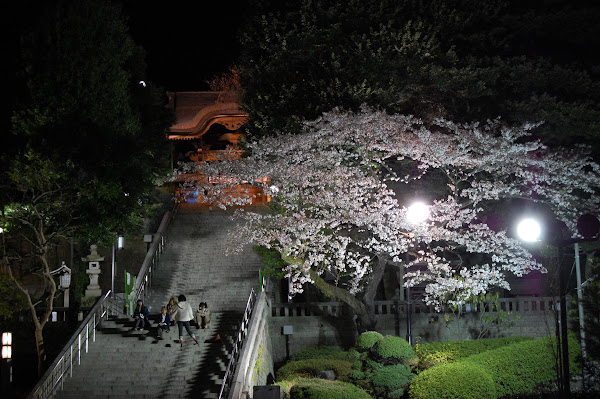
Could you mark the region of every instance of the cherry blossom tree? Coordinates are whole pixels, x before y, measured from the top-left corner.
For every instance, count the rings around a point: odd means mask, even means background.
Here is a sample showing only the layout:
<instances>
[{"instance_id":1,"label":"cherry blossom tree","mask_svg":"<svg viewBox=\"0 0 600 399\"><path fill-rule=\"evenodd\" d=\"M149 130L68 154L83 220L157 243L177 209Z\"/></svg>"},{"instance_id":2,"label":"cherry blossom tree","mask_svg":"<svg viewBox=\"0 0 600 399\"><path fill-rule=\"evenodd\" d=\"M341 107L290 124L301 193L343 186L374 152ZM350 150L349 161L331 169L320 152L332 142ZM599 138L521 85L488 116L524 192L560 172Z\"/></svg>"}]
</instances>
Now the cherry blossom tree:
<instances>
[{"instance_id":1,"label":"cherry blossom tree","mask_svg":"<svg viewBox=\"0 0 600 399\"><path fill-rule=\"evenodd\" d=\"M292 291L301 292L303 284L312 283L326 293L347 303L356 313L363 328L374 327L375 319L369 308L387 260L405 264L405 285L425 284L425 302L434 305L461 305L495 288L511 289L507 279L509 275L521 276L535 270L545 270L506 228L493 228L486 223L489 210L511 199L525 199L551 210L557 219L564 222L574 236L577 216L585 212L596 211L600 204L600 167L589 158L586 148L551 150L529 135L535 124L514 128L505 127L497 120L484 125L455 123L439 119L429 126L413 116L395 115L364 109L358 113L329 112L315 121L306 123L304 134L267 137L248 145L249 156L241 160L228 160L226 154L220 162L181 165L179 172L204 177L188 180L187 186L221 207L248 204L253 195L240 195L239 185L261 187L271 198L268 211L240 210L235 215L244 220L235 234L234 250L249 242L278 250L288 264L286 271L293 284ZM407 203L402 200L415 184L434 174L443 177L444 188L428 185L437 195L429 205L430 217L425 223L412 224L407 217ZM406 252L411 254L410 262L404 262Z\"/></svg>"}]
</instances>

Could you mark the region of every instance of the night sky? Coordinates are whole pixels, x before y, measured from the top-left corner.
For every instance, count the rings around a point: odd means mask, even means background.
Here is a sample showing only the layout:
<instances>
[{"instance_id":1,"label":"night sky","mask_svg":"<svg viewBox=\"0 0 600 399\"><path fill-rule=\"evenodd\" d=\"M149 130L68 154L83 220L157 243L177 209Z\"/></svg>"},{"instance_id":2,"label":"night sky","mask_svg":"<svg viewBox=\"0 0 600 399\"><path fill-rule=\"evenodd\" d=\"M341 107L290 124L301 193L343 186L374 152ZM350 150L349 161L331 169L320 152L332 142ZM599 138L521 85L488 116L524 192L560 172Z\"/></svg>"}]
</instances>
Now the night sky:
<instances>
[{"instance_id":1,"label":"night sky","mask_svg":"<svg viewBox=\"0 0 600 399\"><path fill-rule=\"evenodd\" d=\"M236 39L237 31L247 12L246 7L247 0L214 1L201 0L191 1L172 1L167 6L162 2L151 2L140 0L124 0L124 9L129 18L130 32L136 43L142 46L147 52L146 60L148 65L148 79L171 91L184 91L207 90L209 86L204 82L227 70L234 62L239 53L239 46Z\"/></svg>"}]
</instances>

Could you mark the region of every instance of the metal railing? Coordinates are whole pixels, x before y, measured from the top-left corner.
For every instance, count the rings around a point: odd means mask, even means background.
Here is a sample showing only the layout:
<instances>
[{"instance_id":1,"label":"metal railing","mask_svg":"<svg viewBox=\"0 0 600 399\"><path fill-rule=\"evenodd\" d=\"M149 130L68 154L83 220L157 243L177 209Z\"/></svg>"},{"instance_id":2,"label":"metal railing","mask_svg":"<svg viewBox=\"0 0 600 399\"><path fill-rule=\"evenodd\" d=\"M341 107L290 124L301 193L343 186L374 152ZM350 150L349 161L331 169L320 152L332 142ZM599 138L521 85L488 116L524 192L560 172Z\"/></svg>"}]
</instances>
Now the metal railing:
<instances>
[{"instance_id":1,"label":"metal railing","mask_svg":"<svg viewBox=\"0 0 600 399\"><path fill-rule=\"evenodd\" d=\"M39 399L52 398L58 389L62 389L66 375L72 377L74 364L81 365L81 356L88 352L90 340L95 343L96 335L96 330L102 319L106 318L110 315L115 315L119 314L119 308L116 301L110 298L111 291L108 291L104 296L100 297L84 319L78 329L34 388L27 399Z\"/></svg>"},{"instance_id":2,"label":"metal railing","mask_svg":"<svg viewBox=\"0 0 600 399\"><path fill-rule=\"evenodd\" d=\"M167 231L173 219L173 212L169 211L164 214L164 215L160 225L156 233L147 253L136 279L136 285L135 289L136 293L136 299L142 299L145 303L145 296L152 283L153 272L158 265L161 256L164 251L166 243Z\"/></svg>"},{"instance_id":3,"label":"metal railing","mask_svg":"<svg viewBox=\"0 0 600 399\"><path fill-rule=\"evenodd\" d=\"M241 324L231 355L230 360L224 374L223 380L219 396L219 399L223 399L223 395L227 395L231 387L232 380L240 355L243 344L248 332L248 328L256 299L256 292L252 289L248 299L246 307Z\"/></svg>"}]
</instances>

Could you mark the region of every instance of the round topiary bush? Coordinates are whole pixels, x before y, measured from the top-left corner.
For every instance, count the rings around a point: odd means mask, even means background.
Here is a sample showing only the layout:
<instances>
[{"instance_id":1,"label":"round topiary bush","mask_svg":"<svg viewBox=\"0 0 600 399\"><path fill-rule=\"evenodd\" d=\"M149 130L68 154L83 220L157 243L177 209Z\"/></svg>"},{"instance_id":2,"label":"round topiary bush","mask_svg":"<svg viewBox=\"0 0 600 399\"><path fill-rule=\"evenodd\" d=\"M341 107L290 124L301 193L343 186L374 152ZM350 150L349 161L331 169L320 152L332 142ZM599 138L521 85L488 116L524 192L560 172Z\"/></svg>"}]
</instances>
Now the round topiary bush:
<instances>
[{"instance_id":1,"label":"round topiary bush","mask_svg":"<svg viewBox=\"0 0 600 399\"><path fill-rule=\"evenodd\" d=\"M375 331L368 331L363 333L359 336L355 345L359 348L365 349L369 349L373 347L376 343L383 339L383 335Z\"/></svg>"},{"instance_id":2,"label":"round topiary bush","mask_svg":"<svg viewBox=\"0 0 600 399\"><path fill-rule=\"evenodd\" d=\"M373 399L367 392L352 384L338 381L331 381L320 379L310 379L300 378L295 381L290 391L290 398L293 399Z\"/></svg>"},{"instance_id":3,"label":"round topiary bush","mask_svg":"<svg viewBox=\"0 0 600 399\"><path fill-rule=\"evenodd\" d=\"M372 381L379 395L386 396L395 391L395 396L402 396L405 390L415 375L411 373L410 367L400 364L395 365L386 366L381 369L373 376Z\"/></svg>"},{"instance_id":4,"label":"round topiary bush","mask_svg":"<svg viewBox=\"0 0 600 399\"><path fill-rule=\"evenodd\" d=\"M414 350L408 342L402 338L395 336L386 336L377 343L376 350L376 354L382 359L390 361L394 360L398 363L415 365L418 361Z\"/></svg>"},{"instance_id":5,"label":"round topiary bush","mask_svg":"<svg viewBox=\"0 0 600 399\"><path fill-rule=\"evenodd\" d=\"M436 399L440 398L451 399L496 399L497 397L494 381L491 376L484 367L477 365L461 362L455 363L441 364L421 372L410 384L410 399Z\"/></svg>"}]
</instances>

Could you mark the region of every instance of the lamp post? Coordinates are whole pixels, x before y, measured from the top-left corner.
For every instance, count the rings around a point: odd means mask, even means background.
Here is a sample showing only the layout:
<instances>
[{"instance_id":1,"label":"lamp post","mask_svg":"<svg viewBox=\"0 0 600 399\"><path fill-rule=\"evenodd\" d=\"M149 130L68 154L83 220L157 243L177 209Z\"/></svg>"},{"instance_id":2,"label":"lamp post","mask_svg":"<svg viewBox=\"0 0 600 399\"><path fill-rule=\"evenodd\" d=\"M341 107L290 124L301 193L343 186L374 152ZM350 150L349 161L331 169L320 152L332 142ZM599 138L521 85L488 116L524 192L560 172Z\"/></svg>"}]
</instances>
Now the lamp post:
<instances>
[{"instance_id":1,"label":"lamp post","mask_svg":"<svg viewBox=\"0 0 600 399\"><path fill-rule=\"evenodd\" d=\"M429 207L421 202L416 202L407 208L407 218L410 223L414 225L419 224L428 219L429 215ZM407 285L405 291L405 297L407 320L407 328L406 341L412 346L412 311L411 304L412 306L410 285ZM407 249L405 256L405 270L410 260L410 254ZM408 234L411 238L412 235Z\"/></svg>"},{"instance_id":2,"label":"lamp post","mask_svg":"<svg viewBox=\"0 0 600 399\"><path fill-rule=\"evenodd\" d=\"M11 366L12 358L12 332L2 332L2 348L1 352L2 356L2 392L7 392L9 387L10 383L12 383L12 364Z\"/></svg>"},{"instance_id":3,"label":"lamp post","mask_svg":"<svg viewBox=\"0 0 600 399\"><path fill-rule=\"evenodd\" d=\"M71 278L71 268L67 267L65 261L62 261L61 266L55 270L50 273L52 275L59 274L59 289L64 289L64 299L63 304L65 308L69 308L69 290Z\"/></svg>"},{"instance_id":4,"label":"lamp post","mask_svg":"<svg viewBox=\"0 0 600 399\"><path fill-rule=\"evenodd\" d=\"M116 256L117 250L121 250L124 249L124 233L120 232L117 236L116 244L113 240L111 259L112 257L111 278L111 296L114 300L115 296L115 280L117 263L116 262Z\"/></svg>"},{"instance_id":5,"label":"lamp post","mask_svg":"<svg viewBox=\"0 0 600 399\"><path fill-rule=\"evenodd\" d=\"M562 260L564 251L563 247L575 243L575 261L577 266L579 265L579 242L592 241L597 239L600 228L600 223L594 215L588 214L584 214L578 220L577 227L579 232L583 238L562 239L562 237L550 237L544 241L552 245L557 247L558 255L559 277L560 317L560 338L557 330L557 340L561 350L560 352L561 362L560 366L561 384L559 384L561 391L561 397L568 397L570 393L570 380L567 319L566 304L566 296L568 288L566 284L567 277L563 276ZM530 242L540 241L542 234L542 229L539 223L533 219L525 219L517 225L517 233L522 240ZM577 267L578 297L581 301L581 292L579 271L579 267ZM583 319L583 313L580 305L580 324ZM582 345L585 349L585 344L582 337Z\"/></svg>"}]
</instances>

